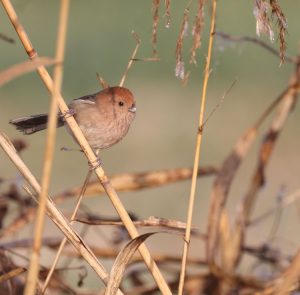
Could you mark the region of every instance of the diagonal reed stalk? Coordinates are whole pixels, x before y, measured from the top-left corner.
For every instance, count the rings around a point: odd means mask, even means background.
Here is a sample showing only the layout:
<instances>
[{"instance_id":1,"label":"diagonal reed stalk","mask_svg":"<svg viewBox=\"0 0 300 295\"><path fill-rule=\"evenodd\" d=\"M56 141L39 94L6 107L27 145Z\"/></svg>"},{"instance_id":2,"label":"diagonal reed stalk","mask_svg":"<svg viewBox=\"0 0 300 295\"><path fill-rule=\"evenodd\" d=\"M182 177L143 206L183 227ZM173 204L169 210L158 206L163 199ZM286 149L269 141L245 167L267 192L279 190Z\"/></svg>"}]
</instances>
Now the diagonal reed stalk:
<instances>
[{"instance_id":1,"label":"diagonal reed stalk","mask_svg":"<svg viewBox=\"0 0 300 295\"><path fill-rule=\"evenodd\" d=\"M36 294L36 286L38 281L40 252L45 221L46 204L47 200L51 176L51 173L54 155L55 140L56 136L57 118L58 106L57 104L56 93L60 92L63 75L63 61L67 28L68 15L69 11L69 0L61 0L60 15L58 30L57 46L56 53L56 59L58 62L54 68L54 81L52 95L49 112L48 120L46 144L44 158L44 163L41 184L41 192L39 198L39 203L35 225L34 235L34 239L26 285L24 295Z\"/></svg>"},{"instance_id":2,"label":"diagonal reed stalk","mask_svg":"<svg viewBox=\"0 0 300 295\"><path fill-rule=\"evenodd\" d=\"M182 257L181 270L180 274L178 294L182 295L183 293L187 259L190 241L194 205L197 180L197 175L199 164L201 152L201 147L203 131L204 113L205 112L206 100L207 87L210 73L210 67L212 52L214 35L216 14L216 0L212 0L212 11L210 27L210 32L208 48L206 61L204 75L201 102L199 117L198 133L197 133L195 154L194 161L192 180L189 201L187 217L187 223Z\"/></svg>"},{"instance_id":3,"label":"diagonal reed stalk","mask_svg":"<svg viewBox=\"0 0 300 295\"><path fill-rule=\"evenodd\" d=\"M78 233L74 231L62 213L58 210L50 197L48 197L47 202L47 214L73 245L77 251L87 262L90 265L105 284L107 283L109 274L104 267L98 260L94 253L91 250L85 243ZM13 145L4 133L0 132L0 145L9 158L20 172L24 178L30 185L34 191L37 196L40 195L41 189L40 185L34 176L29 169L25 164L17 153ZM120 290L117 294L123 294ZM38 201L37 198L34 198L35 201Z\"/></svg>"},{"instance_id":4,"label":"diagonal reed stalk","mask_svg":"<svg viewBox=\"0 0 300 295\"><path fill-rule=\"evenodd\" d=\"M136 32L132 31L132 35L134 38L136 42L136 46L133 51L132 55L129 61L126 69L123 75L119 84L120 87L123 87L127 75L129 70L131 67L133 63L139 48L141 44L141 41L139 37Z\"/></svg>"},{"instance_id":5,"label":"diagonal reed stalk","mask_svg":"<svg viewBox=\"0 0 300 295\"><path fill-rule=\"evenodd\" d=\"M46 151L45 158L46 156L44 167L49 169L45 171L44 178L42 179L42 189L39 208L43 205L43 216L45 216L46 199L48 194L48 188L50 177L50 172L51 166L53 159L53 151L55 140L56 129L57 121L57 116L58 108L56 94L61 91L62 82L63 78L63 64L65 48L67 29L70 1L68 0L61 0L60 13L58 27L57 41L56 48L56 59L58 62L54 68L53 76L54 86L49 114L48 133ZM43 290L47 287L47 279L50 280L51 276L51 272L47 277L44 285ZM43 191L43 182L46 188ZM43 181L45 179L45 184Z\"/></svg>"},{"instance_id":6,"label":"diagonal reed stalk","mask_svg":"<svg viewBox=\"0 0 300 295\"><path fill-rule=\"evenodd\" d=\"M139 235L137 230L129 215L111 184L103 169L99 164L99 161L87 141L77 123L72 116L66 116L66 122L72 131L74 137L79 144L82 150L85 154L89 162L93 167L96 174L99 180L119 215L131 238L135 238ZM5 10L19 37L30 59L34 59L38 58L38 54L33 47L22 25L19 20L10 0L1 0ZM168 285L162 275L145 244L140 244L139 251L161 292L168 295L172 294ZM53 91L53 81L48 72L44 66L40 66L37 70L47 89L51 92ZM57 100L59 108L62 114L69 113L69 109L60 93L57 93Z\"/></svg>"}]
</instances>

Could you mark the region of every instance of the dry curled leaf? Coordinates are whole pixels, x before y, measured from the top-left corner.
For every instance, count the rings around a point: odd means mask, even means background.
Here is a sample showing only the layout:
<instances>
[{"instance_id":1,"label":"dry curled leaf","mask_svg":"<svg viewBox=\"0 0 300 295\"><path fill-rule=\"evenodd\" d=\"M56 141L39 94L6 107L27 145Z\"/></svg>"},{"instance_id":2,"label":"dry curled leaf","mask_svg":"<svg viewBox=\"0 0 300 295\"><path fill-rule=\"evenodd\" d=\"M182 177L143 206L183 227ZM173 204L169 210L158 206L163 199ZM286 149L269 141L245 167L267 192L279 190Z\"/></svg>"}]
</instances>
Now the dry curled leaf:
<instances>
[{"instance_id":1,"label":"dry curled leaf","mask_svg":"<svg viewBox=\"0 0 300 295\"><path fill-rule=\"evenodd\" d=\"M151 233L147 233L139 236L135 238L125 245L125 246L118 255L116 259L112 268L107 286L105 293L105 295L113 295L117 293L119 287L126 267L128 263L138 248L146 239L154 234L158 233L157 232L153 232Z\"/></svg>"}]
</instances>

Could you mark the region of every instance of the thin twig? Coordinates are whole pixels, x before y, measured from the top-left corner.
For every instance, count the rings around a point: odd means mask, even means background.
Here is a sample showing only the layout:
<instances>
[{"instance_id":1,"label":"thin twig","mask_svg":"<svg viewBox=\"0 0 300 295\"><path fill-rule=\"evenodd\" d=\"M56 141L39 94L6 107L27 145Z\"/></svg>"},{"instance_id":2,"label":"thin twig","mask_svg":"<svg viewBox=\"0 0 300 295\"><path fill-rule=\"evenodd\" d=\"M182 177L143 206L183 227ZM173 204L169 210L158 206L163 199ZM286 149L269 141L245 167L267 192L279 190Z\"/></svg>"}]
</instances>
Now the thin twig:
<instances>
[{"instance_id":1,"label":"thin twig","mask_svg":"<svg viewBox=\"0 0 300 295\"><path fill-rule=\"evenodd\" d=\"M188 209L187 224L183 249L181 269L179 283L179 287L178 294L182 295L183 293L184 282L186 269L186 264L188 253L190 240L192 221L197 179L197 174L199 165L201 148L202 136L203 132L200 132L200 127L202 126L204 119L204 114L206 103L206 98L207 88L209 77L212 52L215 26L216 14L216 9L217 1L213 0L212 5L212 11L210 29L210 34L207 57L206 62L204 74L202 94L201 100L201 104L199 116L199 131L197 134L195 155L194 162L192 181L189 202Z\"/></svg>"},{"instance_id":2,"label":"thin twig","mask_svg":"<svg viewBox=\"0 0 300 295\"><path fill-rule=\"evenodd\" d=\"M60 92L62 83L63 71L62 63L64 55L66 34L69 9L69 0L61 0L60 17L58 26L59 30L57 39L56 58L60 63L55 65L54 70L54 78L52 96L48 117L47 130L47 134L43 168L41 184L41 190L39 198L39 203L35 225L34 234L34 244L32 250L26 285L24 294L27 295L35 294L39 271L39 264L41 243L45 222L46 205L50 183L51 173L54 155L55 139L56 135L57 119L58 106L57 104L56 93Z\"/></svg>"},{"instance_id":3,"label":"thin twig","mask_svg":"<svg viewBox=\"0 0 300 295\"><path fill-rule=\"evenodd\" d=\"M93 167L96 174L100 182L103 186L112 203L123 222L131 238L136 238L139 234L128 213L122 203L117 193L111 184L102 167L103 166L98 165L98 160L83 134L76 121L72 116L67 116L66 121L76 140L79 144L82 150ZM23 27L18 19L17 15L10 1L11 0L1 0L4 7L30 59L34 59L39 56L33 47ZM165 294L172 294L166 282L156 264L151 257L150 253L145 244L140 244L139 250L149 270L153 276L162 293ZM37 70L48 91L52 91L53 87L53 82L48 72L44 66L40 66ZM58 103L61 113L68 113L70 110L59 92L57 97Z\"/></svg>"},{"instance_id":4,"label":"thin twig","mask_svg":"<svg viewBox=\"0 0 300 295\"><path fill-rule=\"evenodd\" d=\"M123 86L128 72L132 65L134 61L134 59L141 44L141 41L139 37L136 32L132 31L132 35L136 42L136 46L133 51L131 58L130 58L126 69L119 84L120 88L121 87Z\"/></svg>"},{"instance_id":5,"label":"thin twig","mask_svg":"<svg viewBox=\"0 0 300 295\"><path fill-rule=\"evenodd\" d=\"M97 77L98 80L103 89L110 87L109 86L109 84L102 78L104 77L101 77L99 73L96 73Z\"/></svg>"},{"instance_id":6,"label":"thin twig","mask_svg":"<svg viewBox=\"0 0 300 295\"><path fill-rule=\"evenodd\" d=\"M200 130L203 130L204 128L204 127L213 115L215 112L220 106L223 102L228 93L231 91L237 81L236 79L235 79L228 89L227 89L223 95L220 99L219 101L208 115L206 119L204 121L200 127Z\"/></svg>"},{"instance_id":7,"label":"thin twig","mask_svg":"<svg viewBox=\"0 0 300 295\"><path fill-rule=\"evenodd\" d=\"M299 189L285 197L282 198L280 202L279 202L272 208L268 210L264 213L252 220L245 225L249 226L255 226L263 220L268 217L272 215L277 212L278 209L282 209L285 207L290 205L300 198L300 189Z\"/></svg>"},{"instance_id":8,"label":"thin twig","mask_svg":"<svg viewBox=\"0 0 300 295\"><path fill-rule=\"evenodd\" d=\"M278 57L281 56L279 51L278 51L265 42L256 38L247 36L233 36L229 34L222 32L220 32L216 31L215 34L216 35L226 40L228 40L232 42L240 42L238 43L246 42L250 42L256 44L260 46L274 55ZM285 55L284 57L284 61L295 64L297 63L297 58Z\"/></svg>"}]
</instances>

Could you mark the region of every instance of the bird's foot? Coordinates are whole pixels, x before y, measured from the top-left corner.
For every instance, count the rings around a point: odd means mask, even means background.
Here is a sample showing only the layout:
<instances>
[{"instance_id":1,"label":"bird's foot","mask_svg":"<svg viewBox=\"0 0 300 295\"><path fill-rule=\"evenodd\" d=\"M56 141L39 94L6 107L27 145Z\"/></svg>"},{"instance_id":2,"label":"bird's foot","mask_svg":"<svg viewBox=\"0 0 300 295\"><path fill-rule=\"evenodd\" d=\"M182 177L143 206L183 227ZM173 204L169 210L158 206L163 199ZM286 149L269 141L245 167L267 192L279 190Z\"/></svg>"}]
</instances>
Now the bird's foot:
<instances>
[{"instance_id":1,"label":"bird's foot","mask_svg":"<svg viewBox=\"0 0 300 295\"><path fill-rule=\"evenodd\" d=\"M66 111L61 114L61 118L65 121L66 119L75 115L75 111L72 109L70 109Z\"/></svg>"},{"instance_id":2,"label":"bird's foot","mask_svg":"<svg viewBox=\"0 0 300 295\"><path fill-rule=\"evenodd\" d=\"M102 162L100 158L100 157L97 156L96 160L91 162L89 162L90 170L95 170L100 167L102 166Z\"/></svg>"}]
</instances>

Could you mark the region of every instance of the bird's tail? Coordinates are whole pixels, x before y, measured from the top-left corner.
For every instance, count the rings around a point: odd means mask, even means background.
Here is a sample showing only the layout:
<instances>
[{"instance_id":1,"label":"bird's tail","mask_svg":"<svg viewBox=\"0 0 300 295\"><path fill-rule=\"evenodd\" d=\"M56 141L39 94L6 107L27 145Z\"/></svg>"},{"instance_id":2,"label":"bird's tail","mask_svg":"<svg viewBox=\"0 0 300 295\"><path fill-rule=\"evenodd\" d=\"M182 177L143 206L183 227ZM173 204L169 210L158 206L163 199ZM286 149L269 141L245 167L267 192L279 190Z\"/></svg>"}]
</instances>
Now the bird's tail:
<instances>
[{"instance_id":1,"label":"bird's tail","mask_svg":"<svg viewBox=\"0 0 300 295\"><path fill-rule=\"evenodd\" d=\"M35 115L13 119L8 122L17 127L15 128L20 131L27 135L43 130L47 128L48 115L46 114L42 114L38 115ZM58 116L57 121L57 127L60 127L64 125L64 122L61 116Z\"/></svg>"}]
</instances>

